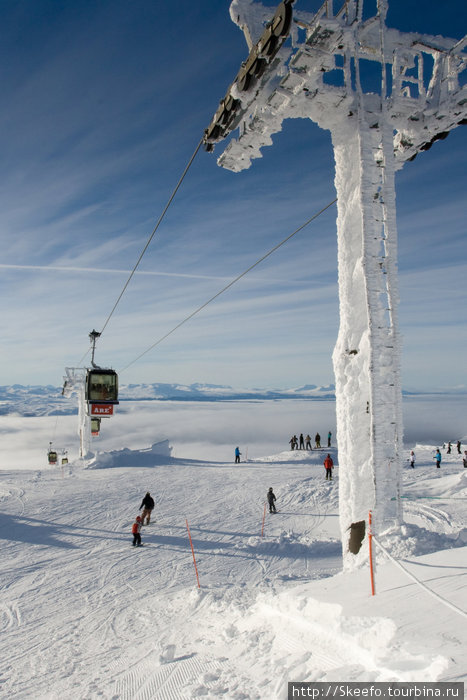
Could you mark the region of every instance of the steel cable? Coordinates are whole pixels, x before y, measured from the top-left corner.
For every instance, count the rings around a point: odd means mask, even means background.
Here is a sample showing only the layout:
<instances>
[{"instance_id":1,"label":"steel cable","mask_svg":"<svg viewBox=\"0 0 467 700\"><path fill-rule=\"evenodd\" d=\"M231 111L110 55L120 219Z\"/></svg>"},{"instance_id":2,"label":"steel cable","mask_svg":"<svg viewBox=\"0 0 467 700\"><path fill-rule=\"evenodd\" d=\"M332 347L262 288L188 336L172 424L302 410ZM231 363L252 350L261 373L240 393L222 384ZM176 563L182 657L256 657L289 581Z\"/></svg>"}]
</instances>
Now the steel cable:
<instances>
[{"instance_id":1,"label":"steel cable","mask_svg":"<svg viewBox=\"0 0 467 700\"><path fill-rule=\"evenodd\" d=\"M264 255L235 278L233 280L180 322L143 352L119 371L120 373L124 371L134 364L163 341L205 308L211 303L235 284L257 266L266 259L323 213L338 200L335 198L279 243L276 245Z\"/></svg>"}]
</instances>

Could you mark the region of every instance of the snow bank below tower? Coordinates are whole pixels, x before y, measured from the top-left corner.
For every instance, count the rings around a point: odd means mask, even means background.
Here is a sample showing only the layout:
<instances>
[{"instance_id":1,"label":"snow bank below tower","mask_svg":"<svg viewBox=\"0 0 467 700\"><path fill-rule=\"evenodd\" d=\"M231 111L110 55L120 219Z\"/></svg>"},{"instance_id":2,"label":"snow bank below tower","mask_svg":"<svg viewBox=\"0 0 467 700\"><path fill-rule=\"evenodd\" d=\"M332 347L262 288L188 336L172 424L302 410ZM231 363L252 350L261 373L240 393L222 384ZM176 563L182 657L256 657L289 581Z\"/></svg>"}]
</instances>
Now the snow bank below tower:
<instances>
[{"instance_id":1,"label":"snow bank below tower","mask_svg":"<svg viewBox=\"0 0 467 700\"><path fill-rule=\"evenodd\" d=\"M99 452L86 462L86 469L97 469L137 467L153 467L158 465L167 463L167 458L171 457L172 450L167 439L162 441L155 443L147 449L133 450L126 448L109 452Z\"/></svg>"}]
</instances>

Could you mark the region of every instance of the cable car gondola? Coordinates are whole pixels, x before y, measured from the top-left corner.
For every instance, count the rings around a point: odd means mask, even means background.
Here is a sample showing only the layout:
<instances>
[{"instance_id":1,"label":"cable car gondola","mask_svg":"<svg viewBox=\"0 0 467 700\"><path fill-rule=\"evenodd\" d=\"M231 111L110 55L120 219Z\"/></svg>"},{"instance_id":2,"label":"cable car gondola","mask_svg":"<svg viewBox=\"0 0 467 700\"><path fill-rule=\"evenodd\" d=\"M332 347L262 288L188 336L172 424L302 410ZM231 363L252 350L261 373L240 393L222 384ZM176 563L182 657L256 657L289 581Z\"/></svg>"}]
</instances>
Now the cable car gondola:
<instances>
[{"instance_id":1,"label":"cable car gondola","mask_svg":"<svg viewBox=\"0 0 467 700\"><path fill-rule=\"evenodd\" d=\"M88 407L88 414L94 416L113 415L113 406L118 404L118 375L113 369L103 369L95 367L87 370L85 393L85 397Z\"/></svg>"},{"instance_id":2,"label":"cable car gondola","mask_svg":"<svg viewBox=\"0 0 467 700\"><path fill-rule=\"evenodd\" d=\"M103 369L97 366L94 362L95 345L98 337L102 334L94 330L89 334L92 344L92 358L91 360L92 368L87 369L85 388L85 398L88 408L88 415L95 416L109 416L113 415L113 406L119 403L118 398L118 375L113 369Z\"/></svg>"},{"instance_id":3,"label":"cable car gondola","mask_svg":"<svg viewBox=\"0 0 467 700\"><path fill-rule=\"evenodd\" d=\"M54 465L57 464L58 457L57 452L53 450L49 450L48 455L48 462L50 465Z\"/></svg>"},{"instance_id":4,"label":"cable car gondola","mask_svg":"<svg viewBox=\"0 0 467 700\"><path fill-rule=\"evenodd\" d=\"M86 385L86 401L94 403L99 403L118 404L118 375L114 370L110 369L93 368L87 370Z\"/></svg>"}]
</instances>

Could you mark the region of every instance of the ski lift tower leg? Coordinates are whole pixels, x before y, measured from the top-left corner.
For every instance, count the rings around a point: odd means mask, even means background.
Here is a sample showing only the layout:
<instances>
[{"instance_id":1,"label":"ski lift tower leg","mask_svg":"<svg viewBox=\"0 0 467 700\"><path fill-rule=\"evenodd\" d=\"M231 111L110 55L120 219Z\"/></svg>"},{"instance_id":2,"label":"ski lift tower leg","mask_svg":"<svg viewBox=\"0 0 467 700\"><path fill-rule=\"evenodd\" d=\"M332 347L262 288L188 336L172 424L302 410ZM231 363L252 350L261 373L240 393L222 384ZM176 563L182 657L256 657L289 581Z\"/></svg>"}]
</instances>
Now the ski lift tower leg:
<instances>
[{"instance_id":1,"label":"ski lift tower leg","mask_svg":"<svg viewBox=\"0 0 467 700\"><path fill-rule=\"evenodd\" d=\"M366 519L369 510L373 511L373 521L379 533L400 523L400 465L402 452L402 396L400 382L400 345L397 318L397 295L396 246L394 164L392 140L385 139L384 129L372 127L365 118L354 115L355 129L334 129L332 133L336 164L335 182L338 196L338 257L340 312L340 327L333 358L336 383L336 409L340 474L339 512L343 540L350 523ZM352 552L344 551L344 568L351 568L358 563ZM367 556L363 549L358 559Z\"/></svg>"}]
</instances>

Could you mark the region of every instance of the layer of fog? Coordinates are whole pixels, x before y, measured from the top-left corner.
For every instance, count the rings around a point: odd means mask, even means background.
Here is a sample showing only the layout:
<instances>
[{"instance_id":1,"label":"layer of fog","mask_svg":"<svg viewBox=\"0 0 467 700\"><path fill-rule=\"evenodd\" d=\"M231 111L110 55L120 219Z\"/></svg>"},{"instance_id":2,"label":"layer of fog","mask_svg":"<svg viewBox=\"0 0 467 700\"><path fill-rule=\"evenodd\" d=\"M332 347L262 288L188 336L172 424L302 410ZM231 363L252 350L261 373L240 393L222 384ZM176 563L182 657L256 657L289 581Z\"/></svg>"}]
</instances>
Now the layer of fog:
<instances>
[{"instance_id":1,"label":"layer of fog","mask_svg":"<svg viewBox=\"0 0 467 700\"><path fill-rule=\"evenodd\" d=\"M94 451L108 451L127 447L133 449L145 447L164 439L169 439L175 457L219 461L233 461L235 447L239 445L243 460L273 454L289 449L289 439L293 434L308 433L313 438L318 431L324 444L330 430L335 445L335 401L277 400L273 401L192 402L149 401L121 402L114 417L102 420L101 435L93 439L92 447ZM9 415L2 418L0 449L0 469L40 469L47 465L46 455L50 441L59 452L66 450L70 459L75 459L79 454L78 416L52 416L33 418ZM467 396L432 395L404 398L404 441L407 448L417 443L442 444L449 440L467 442Z\"/></svg>"}]
</instances>

